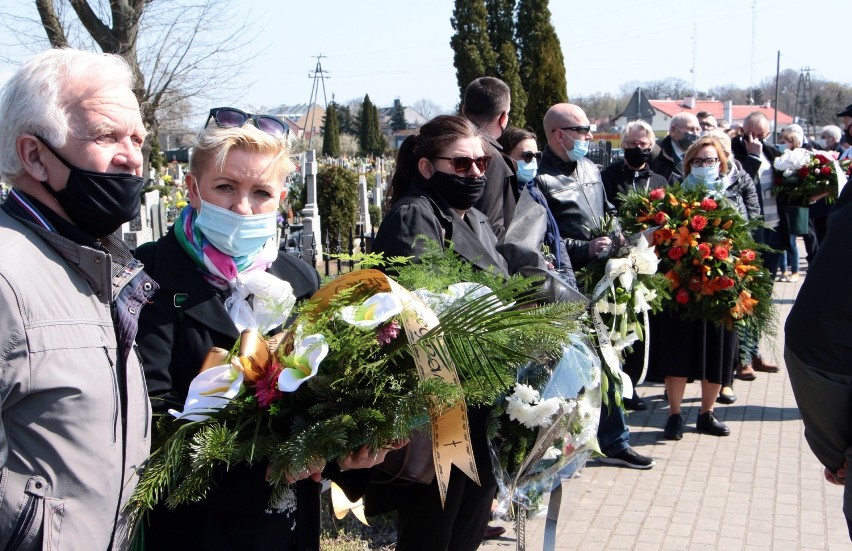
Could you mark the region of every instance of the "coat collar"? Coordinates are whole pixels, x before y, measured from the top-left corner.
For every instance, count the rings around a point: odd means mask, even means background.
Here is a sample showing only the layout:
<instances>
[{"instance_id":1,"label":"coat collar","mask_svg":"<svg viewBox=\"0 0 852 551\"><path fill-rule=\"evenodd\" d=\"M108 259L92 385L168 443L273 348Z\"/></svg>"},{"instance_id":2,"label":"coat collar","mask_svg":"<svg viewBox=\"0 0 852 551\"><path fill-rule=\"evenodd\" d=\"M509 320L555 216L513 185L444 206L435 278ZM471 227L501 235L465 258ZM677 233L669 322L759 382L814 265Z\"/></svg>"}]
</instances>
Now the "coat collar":
<instances>
[{"instance_id":1,"label":"coat collar","mask_svg":"<svg viewBox=\"0 0 852 551\"><path fill-rule=\"evenodd\" d=\"M154 259L153 266L145 269L160 286L160 293L168 293L168 300L186 315L202 325L235 340L240 337L239 332L224 307L223 301L212 287L204 279L197 266L179 244L172 230L148 250L153 251ZM149 255L143 248L139 255L144 263Z\"/></svg>"}]
</instances>

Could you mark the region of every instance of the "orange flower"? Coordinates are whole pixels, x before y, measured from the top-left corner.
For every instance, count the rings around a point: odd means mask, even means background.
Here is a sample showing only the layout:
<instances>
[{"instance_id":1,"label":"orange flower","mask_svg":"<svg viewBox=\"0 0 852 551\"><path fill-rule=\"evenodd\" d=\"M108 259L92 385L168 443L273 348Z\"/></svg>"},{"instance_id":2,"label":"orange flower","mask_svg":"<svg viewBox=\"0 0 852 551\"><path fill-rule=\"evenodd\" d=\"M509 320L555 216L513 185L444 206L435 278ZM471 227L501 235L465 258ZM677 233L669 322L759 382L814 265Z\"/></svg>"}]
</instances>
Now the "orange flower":
<instances>
[{"instance_id":1,"label":"orange flower","mask_svg":"<svg viewBox=\"0 0 852 551\"><path fill-rule=\"evenodd\" d=\"M669 197L668 201L670 205L675 206L679 204L679 201L673 194L669 193L668 196Z\"/></svg>"},{"instance_id":2,"label":"orange flower","mask_svg":"<svg viewBox=\"0 0 852 551\"><path fill-rule=\"evenodd\" d=\"M751 271L757 271L758 267L750 265L739 260L735 262L734 268L736 274L739 278L743 278Z\"/></svg>"},{"instance_id":3,"label":"orange flower","mask_svg":"<svg viewBox=\"0 0 852 551\"><path fill-rule=\"evenodd\" d=\"M722 228L726 230L730 229L733 223L733 220L729 220L722 224Z\"/></svg>"},{"instance_id":4,"label":"orange flower","mask_svg":"<svg viewBox=\"0 0 852 551\"><path fill-rule=\"evenodd\" d=\"M742 290L739 294L736 304L731 309L731 314L734 319L741 319L746 315L752 315L754 312L754 307L758 304L758 300L751 298L751 293L746 290Z\"/></svg>"},{"instance_id":5,"label":"orange flower","mask_svg":"<svg viewBox=\"0 0 852 551\"><path fill-rule=\"evenodd\" d=\"M658 245L670 241L673 235L672 229L666 228L662 228L654 231L654 241L655 245Z\"/></svg>"},{"instance_id":6,"label":"orange flower","mask_svg":"<svg viewBox=\"0 0 852 551\"><path fill-rule=\"evenodd\" d=\"M674 237L674 246L685 246L690 247L697 246L697 238L698 234L690 232L690 230L686 227L682 226L678 228L678 233L672 237Z\"/></svg>"},{"instance_id":7,"label":"orange flower","mask_svg":"<svg viewBox=\"0 0 852 551\"><path fill-rule=\"evenodd\" d=\"M663 276L670 280L672 287L672 289L676 289L680 287L680 279L676 272L672 268Z\"/></svg>"}]
</instances>

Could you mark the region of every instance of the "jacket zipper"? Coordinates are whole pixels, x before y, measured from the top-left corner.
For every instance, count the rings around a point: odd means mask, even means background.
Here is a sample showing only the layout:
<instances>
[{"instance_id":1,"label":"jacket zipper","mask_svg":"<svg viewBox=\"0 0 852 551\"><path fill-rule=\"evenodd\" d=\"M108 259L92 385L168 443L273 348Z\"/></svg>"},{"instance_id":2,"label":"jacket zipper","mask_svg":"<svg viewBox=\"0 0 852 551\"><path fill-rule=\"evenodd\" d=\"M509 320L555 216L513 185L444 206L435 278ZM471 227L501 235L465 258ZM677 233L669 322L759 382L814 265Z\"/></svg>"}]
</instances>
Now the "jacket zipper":
<instances>
[{"instance_id":1,"label":"jacket zipper","mask_svg":"<svg viewBox=\"0 0 852 551\"><path fill-rule=\"evenodd\" d=\"M145 400L142 401L143 416L145 420L143 437L148 435L149 431L149 411L148 406L149 402L147 396L148 396L147 381L145 377L143 361L137 345L134 342L133 348L136 354L138 364L141 377L141 380L144 391Z\"/></svg>"},{"instance_id":2,"label":"jacket zipper","mask_svg":"<svg viewBox=\"0 0 852 551\"><path fill-rule=\"evenodd\" d=\"M14 551L18 549L22 546L23 542L27 535L31 531L36 512L36 496L28 493L27 499L20 522L17 526L4 551Z\"/></svg>"},{"instance_id":3,"label":"jacket zipper","mask_svg":"<svg viewBox=\"0 0 852 551\"><path fill-rule=\"evenodd\" d=\"M113 436L112 437L112 442L117 443L117 429L116 425L117 423L119 402L116 376L115 371L115 365L110 357L108 347L104 346L103 349L105 356L110 367L110 380L113 392L113 404L112 427Z\"/></svg>"}]
</instances>

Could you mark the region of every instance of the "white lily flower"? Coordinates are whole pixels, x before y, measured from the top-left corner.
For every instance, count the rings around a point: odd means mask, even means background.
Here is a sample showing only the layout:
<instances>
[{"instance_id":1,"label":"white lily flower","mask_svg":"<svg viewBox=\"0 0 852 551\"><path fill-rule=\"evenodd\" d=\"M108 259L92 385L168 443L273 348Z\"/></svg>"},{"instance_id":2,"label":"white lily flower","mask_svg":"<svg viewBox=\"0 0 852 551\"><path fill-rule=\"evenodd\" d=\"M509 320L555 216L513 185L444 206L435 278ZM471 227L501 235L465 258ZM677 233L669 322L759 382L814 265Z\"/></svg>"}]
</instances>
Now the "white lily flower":
<instances>
[{"instance_id":1,"label":"white lily flower","mask_svg":"<svg viewBox=\"0 0 852 551\"><path fill-rule=\"evenodd\" d=\"M794 148L796 149L787 150L779 157L774 160L773 166L776 170L783 171L783 175L786 177L790 176L800 168L808 164L811 158L811 153L803 148Z\"/></svg>"},{"instance_id":2,"label":"white lily flower","mask_svg":"<svg viewBox=\"0 0 852 551\"><path fill-rule=\"evenodd\" d=\"M191 381L185 403L183 413L173 409L168 410L170 414L177 418L192 421L203 421L209 418L209 414L225 407L231 399L237 396L242 386L244 377L242 372L232 368L230 364L226 364L207 369L200 373Z\"/></svg>"},{"instance_id":3,"label":"white lily flower","mask_svg":"<svg viewBox=\"0 0 852 551\"><path fill-rule=\"evenodd\" d=\"M630 256L632 258L635 269L638 274L642 274L651 275L656 273L660 259L656 255L654 246L649 244L645 238L639 240L636 246L631 249Z\"/></svg>"},{"instance_id":4,"label":"white lily flower","mask_svg":"<svg viewBox=\"0 0 852 551\"><path fill-rule=\"evenodd\" d=\"M562 454L561 450L553 446L549 447L544 453L541 458L543 460L557 460Z\"/></svg>"},{"instance_id":5,"label":"white lily flower","mask_svg":"<svg viewBox=\"0 0 852 551\"><path fill-rule=\"evenodd\" d=\"M403 308L402 302L394 293L377 293L366 300L361 305L355 306L348 306L341 309L339 315L342 320L363 330L370 330L374 329L394 316L400 314Z\"/></svg>"},{"instance_id":6,"label":"white lily flower","mask_svg":"<svg viewBox=\"0 0 852 551\"><path fill-rule=\"evenodd\" d=\"M278 380L278 389L284 392L294 392L303 383L317 374L319 365L328 353L329 347L323 335L319 334L312 334L297 342L292 353L285 360L286 367L281 371Z\"/></svg>"}]
</instances>

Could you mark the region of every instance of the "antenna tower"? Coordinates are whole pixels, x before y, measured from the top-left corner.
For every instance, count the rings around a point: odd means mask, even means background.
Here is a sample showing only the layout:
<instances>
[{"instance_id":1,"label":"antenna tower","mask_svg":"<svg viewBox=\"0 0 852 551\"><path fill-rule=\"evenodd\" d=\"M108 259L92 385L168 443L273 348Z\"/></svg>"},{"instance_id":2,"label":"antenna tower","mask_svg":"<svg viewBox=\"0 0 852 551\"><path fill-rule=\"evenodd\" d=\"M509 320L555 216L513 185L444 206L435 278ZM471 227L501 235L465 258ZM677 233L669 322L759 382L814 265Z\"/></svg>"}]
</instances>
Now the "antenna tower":
<instances>
[{"instance_id":1,"label":"antenna tower","mask_svg":"<svg viewBox=\"0 0 852 551\"><path fill-rule=\"evenodd\" d=\"M801 69L797 85L796 96L796 105L794 111L794 121L801 125L809 135L814 133L814 124L815 114L813 102L813 95L810 76L811 68L806 66Z\"/></svg>"},{"instance_id":2,"label":"antenna tower","mask_svg":"<svg viewBox=\"0 0 852 551\"><path fill-rule=\"evenodd\" d=\"M318 99L319 88L321 85L323 94L324 108L327 109L328 105L324 81L329 78L328 73L322 69L321 59L328 57L321 54L314 56L317 61L316 66L313 72L309 73L308 77L313 79L311 94L308 104L308 108L310 112L310 117L304 129L309 132L309 136L308 149L311 149L314 132L313 133L315 112L312 107Z\"/></svg>"}]
</instances>

